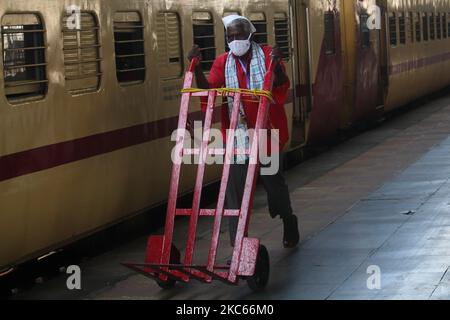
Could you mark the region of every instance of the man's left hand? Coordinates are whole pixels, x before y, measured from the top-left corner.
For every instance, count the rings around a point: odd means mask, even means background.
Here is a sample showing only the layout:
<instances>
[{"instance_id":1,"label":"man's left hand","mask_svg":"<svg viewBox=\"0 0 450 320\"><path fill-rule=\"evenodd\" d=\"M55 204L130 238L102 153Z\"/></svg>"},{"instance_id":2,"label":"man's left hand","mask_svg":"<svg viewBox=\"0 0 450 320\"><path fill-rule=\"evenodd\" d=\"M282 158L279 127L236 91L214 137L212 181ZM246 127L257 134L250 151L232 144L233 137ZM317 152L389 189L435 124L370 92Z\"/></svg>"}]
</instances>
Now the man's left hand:
<instances>
[{"instance_id":1,"label":"man's left hand","mask_svg":"<svg viewBox=\"0 0 450 320\"><path fill-rule=\"evenodd\" d=\"M285 83L288 80L281 65L282 57L282 53L281 48L277 45L275 46L274 46L272 50L271 57L275 63L276 64L275 69L274 87L278 87Z\"/></svg>"},{"instance_id":2,"label":"man's left hand","mask_svg":"<svg viewBox=\"0 0 450 320\"><path fill-rule=\"evenodd\" d=\"M273 47L272 50L271 56L273 60L277 63L279 63L282 59L282 53L281 48L277 45Z\"/></svg>"}]
</instances>

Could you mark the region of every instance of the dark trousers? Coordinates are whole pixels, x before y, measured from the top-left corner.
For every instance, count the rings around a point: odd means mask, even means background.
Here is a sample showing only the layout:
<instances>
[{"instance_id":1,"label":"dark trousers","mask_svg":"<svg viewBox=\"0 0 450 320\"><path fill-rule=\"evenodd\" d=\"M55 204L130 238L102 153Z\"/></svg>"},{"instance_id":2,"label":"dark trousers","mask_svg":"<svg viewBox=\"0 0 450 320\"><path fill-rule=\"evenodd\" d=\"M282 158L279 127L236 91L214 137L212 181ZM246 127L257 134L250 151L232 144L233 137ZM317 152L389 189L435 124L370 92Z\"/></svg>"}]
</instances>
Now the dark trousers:
<instances>
[{"instance_id":1,"label":"dark trousers","mask_svg":"<svg viewBox=\"0 0 450 320\"><path fill-rule=\"evenodd\" d=\"M280 164L280 169L276 175L260 175L259 177L267 193L269 210L271 217L275 219L278 215L282 218L288 217L293 214L290 197L289 190L284 178L282 166L283 161L281 155ZM241 208L248 168L248 162L245 164L232 164L230 168L230 176L227 188L225 203L225 208L229 210L237 210ZM233 246L236 236L239 219L238 217L230 217L229 221L230 239Z\"/></svg>"}]
</instances>

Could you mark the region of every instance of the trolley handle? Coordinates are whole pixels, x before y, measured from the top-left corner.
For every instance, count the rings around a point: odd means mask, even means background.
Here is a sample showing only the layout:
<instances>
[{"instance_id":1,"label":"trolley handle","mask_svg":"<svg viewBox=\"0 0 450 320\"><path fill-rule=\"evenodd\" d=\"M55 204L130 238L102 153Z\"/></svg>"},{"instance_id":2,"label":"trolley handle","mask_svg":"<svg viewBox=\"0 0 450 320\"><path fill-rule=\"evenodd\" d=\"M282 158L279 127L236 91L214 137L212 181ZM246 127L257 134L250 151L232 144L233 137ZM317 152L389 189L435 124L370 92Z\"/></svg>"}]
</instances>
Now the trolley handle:
<instances>
[{"instance_id":1,"label":"trolley handle","mask_svg":"<svg viewBox=\"0 0 450 320\"><path fill-rule=\"evenodd\" d=\"M198 57L195 57L191 60L190 65L188 71L189 72L194 72L196 68L200 63L200 61Z\"/></svg>"}]
</instances>

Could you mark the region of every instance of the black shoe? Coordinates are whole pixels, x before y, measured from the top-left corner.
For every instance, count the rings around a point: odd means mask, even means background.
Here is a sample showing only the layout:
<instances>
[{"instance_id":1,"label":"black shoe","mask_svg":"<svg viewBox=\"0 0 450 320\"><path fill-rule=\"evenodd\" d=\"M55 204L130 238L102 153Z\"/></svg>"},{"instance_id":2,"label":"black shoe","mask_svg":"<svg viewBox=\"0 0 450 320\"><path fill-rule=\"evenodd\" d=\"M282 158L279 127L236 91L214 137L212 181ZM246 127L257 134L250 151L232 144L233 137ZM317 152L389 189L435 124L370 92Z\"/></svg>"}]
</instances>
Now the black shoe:
<instances>
[{"instance_id":1,"label":"black shoe","mask_svg":"<svg viewBox=\"0 0 450 320\"><path fill-rule=\"evenodd\" d=\"M299 243L300 239L297 216L293 215L292 215L284 219L283 220L284 231L283 244L284 248L289 249L295 248Z\"/></svg>"}]
</instances>

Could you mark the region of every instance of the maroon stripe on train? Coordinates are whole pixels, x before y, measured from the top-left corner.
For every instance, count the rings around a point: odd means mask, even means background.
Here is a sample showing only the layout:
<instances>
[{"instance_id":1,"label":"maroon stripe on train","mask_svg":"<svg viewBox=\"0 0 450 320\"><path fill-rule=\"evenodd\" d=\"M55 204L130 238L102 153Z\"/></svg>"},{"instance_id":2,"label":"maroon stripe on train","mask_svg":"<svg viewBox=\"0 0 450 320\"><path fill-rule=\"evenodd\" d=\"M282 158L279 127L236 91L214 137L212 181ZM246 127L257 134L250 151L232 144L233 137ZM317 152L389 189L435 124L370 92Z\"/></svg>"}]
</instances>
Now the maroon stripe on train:
<instances>
[{"instance_id":1,"label":"maroon stripe on train","mask_svg":"<svg viewBox=\"0 0 450 320\"><path fill-rule=\"evenodd\" d=\"M396 75L401 73L408 72L408 71L425 67L431 65L444 62L450 60L450 52L449 52L447 53L446 53L434 56L416 60L412 61L408 61L394 66L391 66L389 72L390 75Z\"/></svg>"},{"instance_id":2,"label":"maroon stripe on train","mask_svg":"<svg viewBox=\"0 0 450 320\"><path fill-rule=\"evenodd\" d=\"M178 121L178 116L153 122L116 130L109 132L94 135L70 141L55 144L0 157L0 182L70 163L86 159L144 143L171 136L172 132L177 129ZM200 112L191 114L192 120L202 120L204 115ZM216 124L220 119L219 112L215 112L216 115L214 121Z\"/></svg>"}]
</instances>

